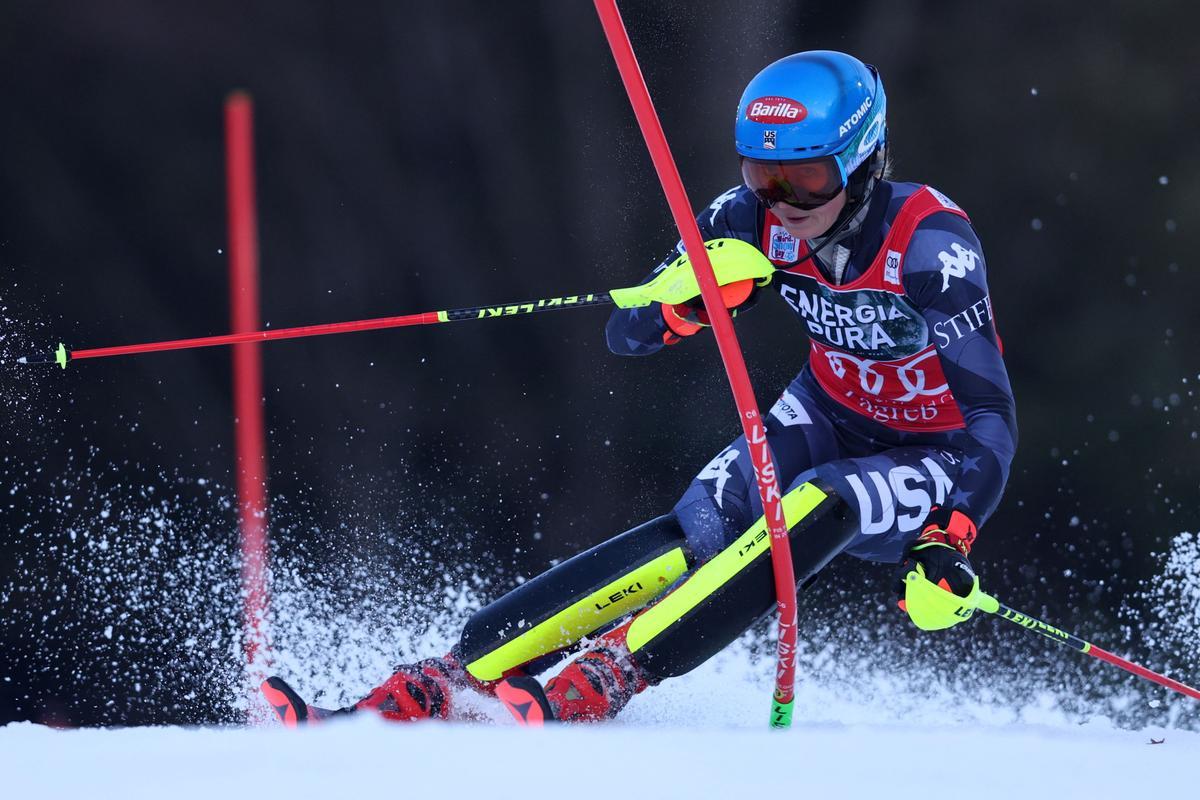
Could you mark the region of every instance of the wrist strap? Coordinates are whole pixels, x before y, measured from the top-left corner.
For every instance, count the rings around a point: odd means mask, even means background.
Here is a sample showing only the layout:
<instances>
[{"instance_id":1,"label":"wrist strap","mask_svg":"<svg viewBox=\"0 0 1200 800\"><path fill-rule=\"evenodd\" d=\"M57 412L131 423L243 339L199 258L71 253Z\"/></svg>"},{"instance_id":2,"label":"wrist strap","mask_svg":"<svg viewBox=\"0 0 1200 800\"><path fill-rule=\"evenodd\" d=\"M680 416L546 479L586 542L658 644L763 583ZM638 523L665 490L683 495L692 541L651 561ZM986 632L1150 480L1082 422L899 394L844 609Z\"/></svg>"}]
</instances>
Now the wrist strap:
<instances>
[{"instance_id":1,"label":"wrist strap","mask_svg":"<svg viewBox=\"0 0 1200 800\"><path fill-rule=\"evenodd\" d=\"M969 554L977 535L977 526L967 515L960 511L935 508L931 511L930 522L918 538L917 544L938 543L953 547L965 556Z\"/></svg>"}]
</instances>

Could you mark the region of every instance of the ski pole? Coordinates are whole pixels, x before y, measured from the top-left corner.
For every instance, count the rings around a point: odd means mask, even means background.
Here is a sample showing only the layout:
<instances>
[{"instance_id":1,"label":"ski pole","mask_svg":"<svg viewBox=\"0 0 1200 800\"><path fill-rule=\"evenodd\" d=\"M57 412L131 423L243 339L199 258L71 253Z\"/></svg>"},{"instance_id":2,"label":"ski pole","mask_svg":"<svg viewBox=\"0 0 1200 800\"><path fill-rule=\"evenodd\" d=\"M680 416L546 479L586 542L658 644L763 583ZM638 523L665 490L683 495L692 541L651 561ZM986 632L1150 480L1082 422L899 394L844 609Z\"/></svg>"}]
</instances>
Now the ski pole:
<instances>
[{"instance_id":1,"label":"ski pole","mask_svg":"<svg viewBox=\"0 0 1200 800\"><path fill-rule=\"evenodd\" d=\"M501 306L481 306L362 320L182 339L92 349L70 350L60 343L51 358L28 356L17 359L22 364L57 364L64 369L69 361L116 356L308 337L410 326L427 325L472 319L487 319L562 309L611 304L614 300L608 292L536 300Z\"/></svg>"},{"instance_id":2,"label":"ski pole","mask_svg":"<svg viewBox=\"0 0 1200 800\"><path fill-rule=\"evenodd\" d=\"M269 341L469 320L489 319L564 309L606 305L615 305L624 309L648 306L652 303L676 304L690 301L702 293L688 258L684 253L645 284L602 292L541 299L501 305L477 306L397 316L193 338L161 341L113 347L69 350L61 342L50 357L24 356L17 359L20 364L57 364L64 369L69 361L144 353ZM735 239L714 239L697 248L702 252L712 252L721 265L720 283L724 285L744 280L760 280L769 278L775 268L755 246Z\"/></svg>"},{"instance_id":3,"label":"ski pole","mask_svg":"<svg viewBox=\"0 0 1200 800\"><path fill-rule=\"evenodd\" d=\"M987 593L982 593L977 607L981 610L999 617L1030 631L1037 633L1055 642L1114 665L1128 672L1194 699L1200 699L1200 691L1180 682L1116 655L1078 637L1005 605Z\"/></svg>"}]
</instances>

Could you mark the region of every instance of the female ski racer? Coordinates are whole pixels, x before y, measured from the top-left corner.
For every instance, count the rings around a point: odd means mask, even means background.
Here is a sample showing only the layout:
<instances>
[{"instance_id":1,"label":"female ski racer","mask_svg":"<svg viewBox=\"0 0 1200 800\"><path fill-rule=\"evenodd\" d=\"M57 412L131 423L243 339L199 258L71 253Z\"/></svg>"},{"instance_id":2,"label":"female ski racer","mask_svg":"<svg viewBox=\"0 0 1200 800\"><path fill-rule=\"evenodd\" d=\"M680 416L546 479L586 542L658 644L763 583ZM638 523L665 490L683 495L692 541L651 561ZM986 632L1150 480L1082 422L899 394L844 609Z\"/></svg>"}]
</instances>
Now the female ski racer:
<instances>
[{"instance_id":1,"label":"female ski racer","mask_svg":"<svg viewBox=\"0 0 1200 800\"><path fill-rule=\"evenodd\" d=\"M837 553L900 565L894 582L900 606L923 628L949 627L969 615L943 592L967 597L979 587L967 558L979 527L995 510L1006 482L1017 439L1014 403L995 326L980 242L965 212L936 188L887 180L886 98L877 70L842 52L811 50L771 63L750 82L739 104L734 132L743 183L716 198L697 218L705 241L735 239L757 248L776 267L766 287L745 279L721 286L727 306L744 310L769 287L793 310L810 343L810 358L767 415L766 431L783 488L797 582L803 588ZM737 438L700 471L670 513L631 529L547 571L472 615L450 654L401 667L353 707L335 711L307 706L281 678L268 678L262 691L288 725L366 709L398 721L449 717L455 691L468 687L498 696L521 722L598 720L614 717L637 692L702 664L775 606L775 597L762 506L744 439ZM615 310L607 326L608 347L618 355L649 355L702 331L708 319L698 298L687 303ZM583 643L583 650L543 687L534 677ZM681 244L657 270L688 269ZM710 245L719 282L724 263Z\"/></svg>"}]
</instances>

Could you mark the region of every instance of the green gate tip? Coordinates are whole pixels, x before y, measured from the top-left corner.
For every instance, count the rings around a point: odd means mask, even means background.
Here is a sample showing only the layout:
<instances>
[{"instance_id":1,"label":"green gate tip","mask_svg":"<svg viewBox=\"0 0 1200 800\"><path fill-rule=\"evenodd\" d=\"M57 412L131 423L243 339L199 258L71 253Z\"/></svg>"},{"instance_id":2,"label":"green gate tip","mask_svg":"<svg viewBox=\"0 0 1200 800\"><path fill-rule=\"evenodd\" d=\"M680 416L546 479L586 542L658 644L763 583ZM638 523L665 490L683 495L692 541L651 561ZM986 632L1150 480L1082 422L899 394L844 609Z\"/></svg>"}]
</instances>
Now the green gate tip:
<instances>
[{"instance_id":1,"label":"green gate tip","mask_svg":"<svg viewBox=\"0 0 1200 800\"><path fill-rule=\"evenodd\" d=\"M794 708L794 699L785 703L781 703L777 701L772 701L772 708L770 720L770 727L774 729L785 729L791 726Z\"/></svg>"},{"instance_id":2,"label":"green gate tip","mask_svg":"<svg viewBox=\"0 0 1200 800\"><path fill-rule=\"evenodd\" d=\"M55 352L55 361L61 368L65 370L67 365L68 355L67 351L63 343L59 343L57 350Z\"/></svg>"}]
</instances>

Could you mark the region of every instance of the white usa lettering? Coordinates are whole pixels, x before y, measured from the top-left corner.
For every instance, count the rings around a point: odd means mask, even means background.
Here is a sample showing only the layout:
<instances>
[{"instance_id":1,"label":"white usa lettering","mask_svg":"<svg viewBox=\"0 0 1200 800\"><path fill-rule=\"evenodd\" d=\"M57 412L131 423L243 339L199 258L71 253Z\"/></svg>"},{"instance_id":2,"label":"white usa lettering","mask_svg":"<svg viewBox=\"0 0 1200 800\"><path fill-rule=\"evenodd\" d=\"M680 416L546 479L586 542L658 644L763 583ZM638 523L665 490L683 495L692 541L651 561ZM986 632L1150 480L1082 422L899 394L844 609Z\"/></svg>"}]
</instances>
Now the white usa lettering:
<instances>
[{"instance_id":1,"label":"white usa lettering","mask_svg":"<svg viewBox=\"0 0 1200 800\"><path fill-rule=\"evenodd\" d=\"M902 465L891 468L886 475L874 470L867 471L864 476L871 482L874 493L868 488L858 473L851 473L844 476L858 503L861 532L865 535L877 535L887 533L894 528L901 532L910 532L919 529L934 505L943 503L953 484L939 463L926 456L920 462L930 474L928 478L912 466Z\"/></svg>"}]
</instances>

